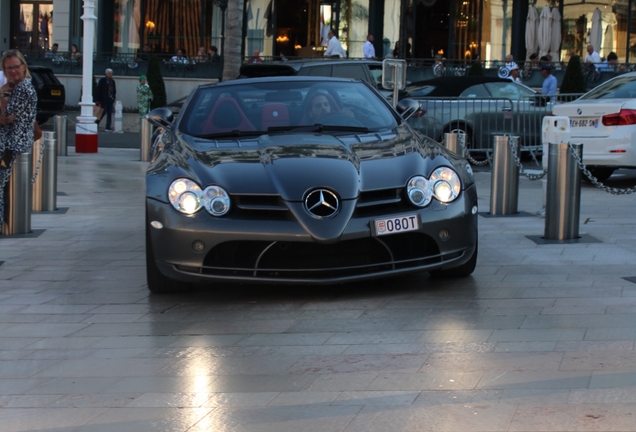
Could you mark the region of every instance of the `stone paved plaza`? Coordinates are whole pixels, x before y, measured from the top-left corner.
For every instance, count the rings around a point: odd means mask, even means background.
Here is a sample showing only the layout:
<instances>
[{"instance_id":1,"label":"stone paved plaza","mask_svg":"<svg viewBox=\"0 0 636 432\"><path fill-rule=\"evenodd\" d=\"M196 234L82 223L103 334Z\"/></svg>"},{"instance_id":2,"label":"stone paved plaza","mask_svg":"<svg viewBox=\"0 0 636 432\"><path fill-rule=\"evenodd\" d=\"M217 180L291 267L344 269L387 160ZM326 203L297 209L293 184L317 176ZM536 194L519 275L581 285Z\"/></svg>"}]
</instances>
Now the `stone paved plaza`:
<instances>
[{"instance_id":1,"label":"stone paved plaza","mask_svg":"<svg viewBox=\"0 0 636 432\"><path fill-rule=\"evenodd\" d=\"M534 215L542 203L540 182L520 181L519 217L479 217L479 261L473 277L457 280L430 279L427 274L319 288L233 285L200 286L193 294L150 295L145 285L144 222L144 163L139 162L139 150L100 148L98 154L76 154L71 146L68 157L58 158L58 212L32 215L33 235L0 239L0 431L19 431L314 432L429 431L437 432L636 431L636 284L625 278L636 277L636 203L634 195L613 195L583 184L580 232L590 241L540 245L527 237L544 235L544 219ZM482 213L489 210L490 172L476 172ZM636 184L629 172L619 172L609 183L622 187Z\"/></svg>"}]
</instances>

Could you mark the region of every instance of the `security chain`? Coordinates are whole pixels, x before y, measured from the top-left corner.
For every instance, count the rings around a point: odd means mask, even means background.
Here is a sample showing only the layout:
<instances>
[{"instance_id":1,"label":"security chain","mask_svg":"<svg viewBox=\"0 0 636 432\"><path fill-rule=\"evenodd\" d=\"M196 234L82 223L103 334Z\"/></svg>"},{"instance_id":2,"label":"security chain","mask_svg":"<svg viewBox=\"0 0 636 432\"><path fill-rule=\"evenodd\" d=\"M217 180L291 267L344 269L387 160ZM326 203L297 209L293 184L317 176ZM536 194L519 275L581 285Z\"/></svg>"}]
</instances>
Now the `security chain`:
<instances>
[{"instance_id":1,"label":"security chain","mask_svg":"<svg viewBox=\"0 0 636 432\"><path fill-rule=\"evenodd\" d=\"M524 176L530 180L534 181L542 179L547 173L547 169L544 169L541 174L536 174L526 173L519 156L516 151L514 144L514 142L511 138L511 136L508 136L508 141L510 148L512 152L513 158L516 164L519 169L519 174Z\"/></svg>"},{"instance_id":2,"label":"security chain","mask_svg":"<svg viewBox=\"0 0 636 432\"><path fill-rule=\"evenodd\" d=\"M487 164L492 162L492 158L490 154L487 152L487 157L486 159L482 161L478 161L473 158L470 154L470 150L466 148L465 143L465 138L459 138L458 141L464 152L469 163L474 166L484 166Z\"/></svg>"},{"instance_id":3,"label":"security chain","mask_svg":"<svg viewBox=\"0 0 636 432\"><path fill-rule=\"evenodd\" d=\"M622 188L624 189L613 188L606 186L602 183L597 180L586 167L583 162L582 159L574 148L571 142L567 144L576 162L578 167L582 172L590 181L594 186L607 192L614 195L620 195L627 194L636 193L636 187L632 188Z\"/></svg>"},{"instance_id":4,"label":"security chain","mask_svg":"<svg viewBox=\"0 0 636 432\"><path fill-rule=\"evenodd\" d=\"M31 180L32 185L36 180L40 170L43 158L45 147L44 143L42 141L40 148L40 152L38 158L37 164L33 176Z\"/></svg>"}]
</instances>

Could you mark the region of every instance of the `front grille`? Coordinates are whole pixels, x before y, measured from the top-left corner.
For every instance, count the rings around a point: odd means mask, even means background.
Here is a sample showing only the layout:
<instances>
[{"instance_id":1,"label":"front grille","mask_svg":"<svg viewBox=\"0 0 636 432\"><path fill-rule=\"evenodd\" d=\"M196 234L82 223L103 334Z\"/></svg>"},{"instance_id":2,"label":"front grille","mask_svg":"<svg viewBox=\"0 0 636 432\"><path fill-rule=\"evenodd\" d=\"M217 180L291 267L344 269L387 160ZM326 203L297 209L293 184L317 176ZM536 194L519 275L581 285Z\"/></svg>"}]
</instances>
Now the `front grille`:
<instances>
[{"instance_id":1,"label":"front grille","mask_svg":"<svg viewBox=\"0 0 636 432\"><path fill-rule=\"evenodd\" d=\"M368 238L344 241L334 244L325 244L310 242L231 241L220 244L211 250L206 257L201 273L222 276L262 277L283 279L319 279L369 274L396 269L416 268L423 265L441 262L438 246L431 238L421 233L406 233L377 238Z\"/></svg>"}]
</instances>

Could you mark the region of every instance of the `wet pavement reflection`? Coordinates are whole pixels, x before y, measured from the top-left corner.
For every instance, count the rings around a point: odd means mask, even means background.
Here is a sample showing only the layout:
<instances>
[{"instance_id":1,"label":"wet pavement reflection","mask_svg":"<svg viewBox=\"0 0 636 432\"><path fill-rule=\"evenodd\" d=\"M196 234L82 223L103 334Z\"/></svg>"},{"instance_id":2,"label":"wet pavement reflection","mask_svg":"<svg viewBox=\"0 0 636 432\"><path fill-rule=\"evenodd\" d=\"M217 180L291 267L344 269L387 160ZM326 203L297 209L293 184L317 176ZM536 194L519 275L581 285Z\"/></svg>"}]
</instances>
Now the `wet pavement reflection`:
<instances>
[{"instance_id":1,"label":"wet pavement reflection","mask_svg":"<svg viewBox=\"0 0 636 432\"><path fill-rule=\"evenodd\" d=\"M0 239L0 431L229 431L233 432L362 431L633 431L636 412L636 323L636 284L624 278L635 276L636 241L634 196L612 196L590 186L582 190L581 231L600 239L601 243L537 245L526 236L542 234L544 220L538 217L480 218L480 253L476 273L465 279L436 279L424 274L323 287L201 284L191 293L164 295L149 294L145 285L143 162L138 162L138 151L102 148L98 154L60 158L58 206L68 208L67 213L33 214L32 227L44 231L37 237ZM541 184L520 181L520 210L533 214L541 205ZM488 208L489 171L476 172L482 209ZM620 171L611 183L634 186L633 174Z\"/></svg>"}]
</instances>

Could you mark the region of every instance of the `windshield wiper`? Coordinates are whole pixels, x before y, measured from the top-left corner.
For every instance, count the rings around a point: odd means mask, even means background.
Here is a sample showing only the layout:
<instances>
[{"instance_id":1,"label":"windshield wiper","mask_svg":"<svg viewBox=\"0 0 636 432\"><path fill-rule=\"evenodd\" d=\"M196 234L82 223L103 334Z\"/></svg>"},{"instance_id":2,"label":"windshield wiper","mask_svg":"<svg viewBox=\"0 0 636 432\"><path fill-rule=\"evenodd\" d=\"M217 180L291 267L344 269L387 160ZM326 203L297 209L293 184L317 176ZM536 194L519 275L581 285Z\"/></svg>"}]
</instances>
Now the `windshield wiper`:
<instances>
[{"instance_id":1,"label":"windshield wiper","mask_svg":"<svg viewBox=\"0 0 636 432\"><path fill-rule=\"evenodd\" d=\"M243 137L260 136L266 133L263 131L246 131L234 130L230 131L199 135L194 137L204 139L223 138Z\"/></svg>"},{"instance_id":2,"label":"windshield wiper","mask_svg":"<svg viewBox=\"0 0 636 432\"><path fill-rule=\"evenodd\" d=\"M277 126L269 127L267 132L312 132L335 131L349 132L368 133L370 128L364 127L335 125L313 124L314 125L296 126Z\"/></svg>"}]
</instances>

